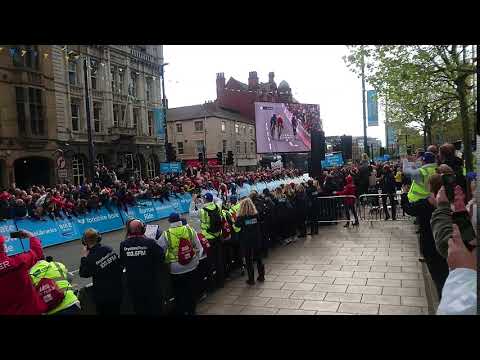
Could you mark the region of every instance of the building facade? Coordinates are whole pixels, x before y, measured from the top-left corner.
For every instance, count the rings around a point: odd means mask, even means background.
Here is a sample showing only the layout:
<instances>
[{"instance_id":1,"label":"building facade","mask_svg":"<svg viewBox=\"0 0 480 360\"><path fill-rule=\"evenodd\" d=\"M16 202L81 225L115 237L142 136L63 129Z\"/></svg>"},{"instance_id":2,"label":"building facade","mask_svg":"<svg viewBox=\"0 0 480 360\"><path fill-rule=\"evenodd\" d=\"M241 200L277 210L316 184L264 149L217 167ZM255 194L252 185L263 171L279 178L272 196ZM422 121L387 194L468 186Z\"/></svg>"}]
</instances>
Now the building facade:
<instances>
[{"instance_id":1,"label":"building facade","mask_svg":"<svg viewBox=\"0 0 480 360\"><path fill-rule=\"evenodd\" d=\"M164 158L164 140L161 134L156 133L156 122L161 122L161 104L160 67L163 62L163 46L111 45L96 46L92 45L19 45L6 47L0 52L0 186L8 186L14 183L20 186L68 181L78 184L86 180L88 171L87 110L85 86L90 94L88 104L93 135L95 163L113 167L121 175L129 176L152 177L159 172L159 164ZM65 161L57 161L61 155Z\"/></svg>"},{"instance_id":2,"label":"building facade","mask_svg":"<svg viewBox=\"0 0 480 360\"><path fill-rule=\"evenodd\" d=\"M238 113L221 107L215 102L208 102L204 104L168 109L167 118L169 140L176 150L177 159L182 160L188 165L195 167L199 166L198 154L202 152L210 165L219 165L216 160L217 153L222 151L224 160L229 150L233 152L235 166L242 168L255 167L257 163L254 122Z\"/></svg>"}]
</instances>

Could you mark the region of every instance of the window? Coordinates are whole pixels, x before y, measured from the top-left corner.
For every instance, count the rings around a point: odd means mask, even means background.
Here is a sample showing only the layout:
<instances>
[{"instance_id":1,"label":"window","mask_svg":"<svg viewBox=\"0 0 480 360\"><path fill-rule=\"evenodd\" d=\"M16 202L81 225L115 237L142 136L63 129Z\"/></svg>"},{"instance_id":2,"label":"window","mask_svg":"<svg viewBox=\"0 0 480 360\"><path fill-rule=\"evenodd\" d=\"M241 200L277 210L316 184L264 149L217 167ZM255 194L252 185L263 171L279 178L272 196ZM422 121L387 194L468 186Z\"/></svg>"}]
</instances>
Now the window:
<instances>
[{"instance_id":1,"label":"window","mask_svg":"<svg viewBox=\"0 0 480 360\"><path fill-rule=\"evenodd\" d=\"M154 178L155 176L156 161L154 157L152 156L150 156L146 164L147 176L150 179Z\"/></svg>"},{"instance_id":2,"label":"window","mask_svg":"<svg viewBox=\"0 0 480 360\"><path fill-rule=\"evenodd\" d=\"M69 84L72 85L77 85L77 65L76 61L72 60L68 60L68 70Z\"/></svg>"},{"instance_id":3,"label":"window","mask_svg":"<svg viewBox=\"0 0 480 360\"><path fill-rule=\"evenodd\" d=\"M91 60L90 64L91 64L90 76L91 82L91 88L94 90L98 89L97 88L97 78L98 68L98 64L95 60Z\"/></svg>"},{"instance_id":4,"label":"window","mask_svg":"<svg viewBox=\"0 0 480 360\"><path fill-rule=\"evenodd\" d=\"M40 89L30 88L28 90L29 95L30 115L30 119L31 133L35 135L44 133L44 122L42 100L42 92Z\"/></svg>"},{"instance_id":5,"label":"window","mask_svg":"<svg viewBox=\"0 0 480 360\"><path fill-rule=\"evenodd\" d=\"M136 130L136 134L138 134L140 133L139 129L140 125L139 118L140 118L139 114L140 110L139 108L134 108L133 111L133 124L132 124L134 129Z\"/></svg>"},{"instance_id":6,"label":"window","mask_svg":"<svg viewBox=\"0 0 480 360\"><path fill-rule=\"evenodd\" d=\"M195 142L196 148L197 155L199 153L203 153L204 151L204 141L202 140L196 140Z\"/></svg>"},{"instance_id":7,"label":"window","mask_svg":"<svg viewBox=\"0 0 480 360\"><path fill-rule=\"evenodd\" d=\"M243 134L246 135L246 126L244 125L242 126L243 132Z\"/></svg>"},{"instance_id":8,"label":"window","mask_svg":"<svg viewBox=\"0 0 480 360\"><path fill-rule=\"evenodd\" d=\"M116 80L117 70L115 66L111 66L110 71L111 79L111 83L112 93L114 93L116 89Z\"/></svg>"},{"instance_id":9,"label":"window","mask_svg":"<svg viewBox=\"0 0 480 360\"><path fill-rule=\"evenodd\" d=\"M148 129L148 134L149 136L153 136L153 113L152 111L148 111L148 117L147 121Z\"/></svg>"},{"instance_id":10,"label":"window","mask_svg":"<svg viewBox=\"0 0 480 360\"><path fill-rule=\"evenodd\" d=\"M102 131L101 116L101 110L102 106L101 103L94 103L93 106L93 112L94 126L94 130L96 133L100 133Z\"/></svg>"},{"instance_id":11,"label":"window","mask_svg":"<svg viewBox=\"0 0 480 360\"><path fill-rule=\"evenodd\" d=\"M15 67L29 68L37 70L39 69L39 63L38 59L39 57L38 46L27 45L27 46L18 47L14 47L13 63Z\"/></svg>"},{"instance_id":12,"label":"window","mask_svg":"<svg viewBox=\"0 0 480 360\"><path fill-rule=\"evenodd\" d=\"M222 143L222 151L224 154L227 153L227 140L223 140Z\"/></svg>"},{"instance_id":13,"label":"window","mask_svg":"<svg viewBox=\"0 0 480 360\"><path fill-rule=\"evenodd\" d=\"M237 124L235 124L235 133L238 134L239 132L239 125Z\"/></svg>"},{"instance_id":14,"label":"window","mask_svg":"<svg viewBox=\"0 0 480 360\"><path fill-rule=\"evenodd\" d=\"M71 115L72 127L72 131L78 131L80 130L80 126L79 107L79 102L74 100L72 100L71 105Z\"/></svg>"},{"instance_id":15,"label":"window","mask_svg":"<svg viewBox=\"0 0 480 360\"><path fill-rule=\"evenodd\" d=\"M15 88L16 92L16 99L17 115L18 129L20 134L25 134L26 130L26 121L25 104L26 102L24 88L22 87L17 87Z\"/></svg>"},{"instance_id":16,"label":"window","mask_svg":"<svg viewBox=\"0 0 480 360\"><path fill-rule=\"evenodd\" d=\"M119 105L117 104L113 104L113 127L118 127L119 123Z\"/></svg>"},{"instance_id":17,"label":"window","mask_svg":"<svg viewBox=\"0 0 480 360\"><path fill-rule=\"evenodd\" d=\"M236 152L237 154L240 153L240 141L236 141Z\"/></svg>"},{"instance_id":18,"label":"window","mask_svg":"<svg viewBox=\"0 0 480 360\"><path fill-rule=\"evenodd\" d=\"M203 131L203 122L201 121L195 121L194 123L195 131Z\"/></svg>"},{"instance_id":19,"label":"window","mask_svg":"<svg viewBox=\"0 0 480 360\"><path fill-rule=\"evenodd\" d=\"M255 153L255 146L254 142L251 142L250 145L250 153L253 153L251 154Z\"/></svg>"},{"instance_id":20,"label":"window","mask_svg":"<svg viewBox=\"0 0 480 360\"><path fill-rule=\"evenodd\" d=\"M176 129L177 133L182 133L183 130L182 125L181 123L177 123L176 125Z\"/></svg>"},{"instance_id":21,"label":"window","mask_svg":"<svg viewBox=\"0 0 480 360\"><path fill-rule=\"evenodd\" d=\"M131 82L129 86L129 95L136 97L137 95L137 75L135 71L131 71L130 73L131 77Z\"/></svg>"},{"instance_id":22,"label":"window","mask_svg":"<svg viewBox=\"0 0 480 360\"><path fill-rule=\"evenodd\" d=\"M118 88L117 92L123 94L124 90L123 91L124 85L124 80L125 76L124 72L122 68L120 68L118 74Z\"/></svg>"},{"instance_id":23,"label":"window","mask_svg":"<svg viewBox=\"0 0 480 360\"><path fill-rule=\"evenodd\" d=\"M120 117L119 115L120 125L122 127L126 127L126 107L125 105L121 105L120 110Z\"/></svg>"},{"instance_id":24,"label":"window","mask_svg":"<svg viewBox=\"0 0 480 360\"><path fill-rule=\"evenodd\" d=\"M84 164L83 157L78 155L75 155L72 160L73 180L75 185L81 185L84 183L85 179L85 168Z\"/></svg>"},{"instance_id":25,"label":"window","mask_svg":"<svg viewBox=\"0 0 480 360\"><path fill-rule=\"evenodd\" d=\"M126 169L133 170L134 163L133 160L133 154L131 153L127 153L124 155L123 164L125 165Z\"/></svg>"},{"instance_id":26,"label":"window","mask_svg":"<svg viewBox=\"0 0 480 360\"><path fill-rule=\"evenodd\" d=\"M245 142L244 145L244 151L246 155L247 152L247 142Z\"/></svg>"},{"instance_id":27,"label":"window","mask_svg":"<svg viewBox=\"0 0 480 360\"><path fill-rule=\"evenodd\" d=\"M225 121L222 121L221 124L221 131L224 132L226 131L226 125Z\"/></svg>"},{"instance_id":28,"label":"window","mask_svg":"<svg viewBox=\"0 0 480 360\"><path fill-rule=\"evenodd\" d=\"M253 131L253 127L251 126L249 126L249 132L251 137L253 137L254 133Z\"/></svg>"},{"instance_id":29,"label":"window","mask_svg":"<svg viewBox=\"0 0 480 360\"><path fill-rule=\"evenodd\" d=\"M183 155L184 153L184 151L183 142L177 142L177 151L179 155Z\"/></svg>"},{"instance_id":30,"label":"window","mask_svg":"<svg viewBox=\"0 0 480 360\"><path fill-rule=\"evenodd\" d=\"M95 165L98 167L104 166L105 164L104 156L103 154L99 154L96 156Z\"/></svg>"},{"instance_id":31,"label":"window","mask_svg":"<svg viewBox=\"0 0 480 360\"><path fill-rule=\"evenodd\" d=\"M146 81L146 99L147 101L151 101L152 93L152 80L151 78L147 78Z\"/></svg>"}]
</instances>

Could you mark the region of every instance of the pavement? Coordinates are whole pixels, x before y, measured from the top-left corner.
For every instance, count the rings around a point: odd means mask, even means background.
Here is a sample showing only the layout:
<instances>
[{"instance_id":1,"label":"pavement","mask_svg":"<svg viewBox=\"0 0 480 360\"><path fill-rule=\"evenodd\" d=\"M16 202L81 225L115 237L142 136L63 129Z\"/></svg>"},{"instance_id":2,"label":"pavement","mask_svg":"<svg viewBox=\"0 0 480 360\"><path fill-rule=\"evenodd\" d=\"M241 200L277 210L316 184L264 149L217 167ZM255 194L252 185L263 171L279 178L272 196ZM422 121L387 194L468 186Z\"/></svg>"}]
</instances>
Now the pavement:
<instances>
[{"instance_id":1,"label":"pavement","mask_svg":"<svg viewBox=\"0 0 480 360\"><path fill-rule=\"evenodd\" d=\"M247 285L244 278L238 278L226 283L225 288L218 290L196 307L199 314L218 315L353 315L357 314L380 315L412 315L429 314L422 265L418 260L419 252L414 225L407 221L383 221L372 224L361 223L359 228L344 229L341 225L320 227L319 234L273 250L266 260L266 281L252 286Z\"/></svg>"}]
</instances>

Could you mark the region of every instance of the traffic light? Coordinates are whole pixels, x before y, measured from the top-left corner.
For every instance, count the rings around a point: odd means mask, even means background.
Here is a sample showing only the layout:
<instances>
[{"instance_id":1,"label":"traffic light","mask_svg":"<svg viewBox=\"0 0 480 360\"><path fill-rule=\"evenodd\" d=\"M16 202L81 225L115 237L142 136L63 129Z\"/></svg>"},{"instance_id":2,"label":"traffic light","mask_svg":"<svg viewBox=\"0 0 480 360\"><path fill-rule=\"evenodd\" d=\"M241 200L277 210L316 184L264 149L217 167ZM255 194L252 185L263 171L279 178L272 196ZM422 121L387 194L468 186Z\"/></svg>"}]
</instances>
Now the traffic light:
<instances>
[{"instance_id":1,"label":"traffic light","mask_svg":"<svg viewBox=\"0 0 480 360\"><path fill-rule=\"evenodd\" d=\"M226 161L226 165L232 165L234 164L233 153L232 151L228 151Z\"/></svg>"},{"instance_id":2,"label":"traffic light","mask_svg":"<svg viewBox=\"0 0 480 360\"><path fill-rule=\"evenodd\" d=\"M220 165L223 164L223 154L222 152L218 152L217 155L217 159Z\"/></svg>"},{"instance_id":3,"label":"traffic light","mask_svg":"<svg viewBox=\"0 0 480 360\"><path fill-rule=\"evenodd\" d=\"M202 165L204 160L204 155L201 151L198 155L198 160Z\"/></svg>"},{"instance_id":4,"label":"traffic light","mask_svg":"<svg viewBox=\"0 0 480 360\"><path fill-rule=\"evenodd\" d=\"M167 143L166 146L166 156L167 162L175 162L176 160L176 152L171 143Z\"/></svg>"}]
</instances>

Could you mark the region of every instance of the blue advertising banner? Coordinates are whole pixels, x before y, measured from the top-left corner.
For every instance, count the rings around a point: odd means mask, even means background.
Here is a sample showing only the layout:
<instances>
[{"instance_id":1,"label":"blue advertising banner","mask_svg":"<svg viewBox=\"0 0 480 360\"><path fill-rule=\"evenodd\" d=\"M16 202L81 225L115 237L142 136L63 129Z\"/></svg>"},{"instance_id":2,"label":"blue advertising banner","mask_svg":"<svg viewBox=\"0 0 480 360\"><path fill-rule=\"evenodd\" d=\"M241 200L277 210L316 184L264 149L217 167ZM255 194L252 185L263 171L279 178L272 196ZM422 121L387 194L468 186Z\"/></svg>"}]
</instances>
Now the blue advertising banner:
<instances>
[{"instance_id":1,"label":"blue advertising banner","mask_svg":"<svg viewBox=\"0 0 480 360\"><path fill-rule=\"evenodd\" d=\"M18 230L13 220L6 220L0 222L0 235L4 237L5 239L4 247L6 252L8 256L11 256L23 252L23 249L28 250L29 248L29 242L27 239L23 239L23 243L22 243L20 239L10 239L10 233ZM22 245L23 244L23 248Z\"/></svg>"},{"instance_id":2,"label":"blue advertising banner","mask_svg":"<svg viewBox=\"0 0 480 360\"><path fill-rule=\"evenodd\" d=\"M321 164L322 168L330 168L342 166L344 163L342 155L342 153L337 153L333 154L326 154L325 156L325 160L321 160Z\"/></svg>"},{"instance_id":3,"label":"blue advertising banner","mask_svg":"<svg viewBox=\"0 0 480 360\"><path fill-rule=\"evenodd\" d=\"M154 117L155 129L155 133L157 137L163 139L165 134L165 122L163 108L155 108L153 111Z\"/></svg>"},{"instance_id":4,"label":"blue advertising banner","mask_svg":"<svg viewBox=\"0 0 480 360\"><path fill-rule=\"evenodd\" d=\"M160 172L163 173L181 173L182 171L182 167L180 162L172 162L168 163L160 163Z\"/></svg>"},{"instance_id":5,"label":"blue advertising banner","mask_svg":"<svg viewBox=\"0 0 480 360\"><path fill-rule=\"evenodd\" d=\"M80 238L85 230L91 227L97 230L102 233L120 229L123 228L124 224L121 216L118 210L116 208L111 212L104 208L103 208L96 212L92 212L86 215L75 218L71 218L77 228L78 234L77 239Z\"/></svg>"},{"instance_id":6,"label":"blue advertising banner","mask_svg":"<svg viewBox=\"0 0 480 360\"><path fill-rule=\"evenodd\" d=\"M29 219L16 220L16 224L19 229L27 230L32 233L40 239L42 243L42 246L49 246L74 240L80 237L78 230L74 223L67 219L63 220L52 220L47 217L44 221Z\"/></svg>"},{"instance_id":7,"label":"blue advertising banner","mask_svg":"<svg viewBox=\"0 0 480 360\"><path fill-rule=\"evenodd\" d=\"M375 90L368 90L367 93L367 97L368 119L368 126L378 126L378 109L377 94Z\"/></svg>"}]
</instances>

